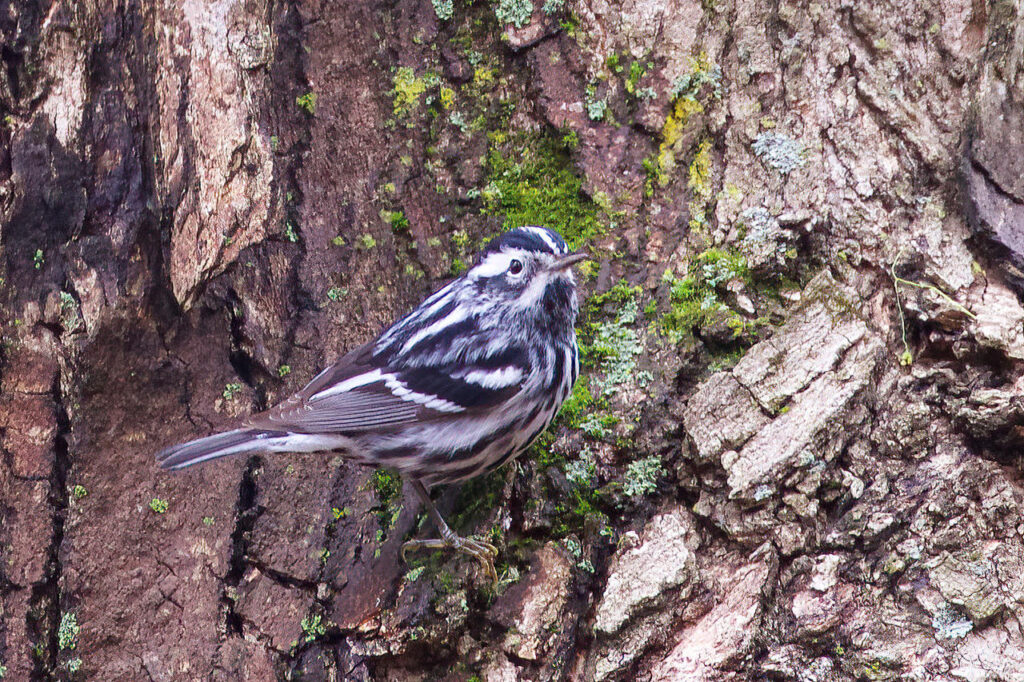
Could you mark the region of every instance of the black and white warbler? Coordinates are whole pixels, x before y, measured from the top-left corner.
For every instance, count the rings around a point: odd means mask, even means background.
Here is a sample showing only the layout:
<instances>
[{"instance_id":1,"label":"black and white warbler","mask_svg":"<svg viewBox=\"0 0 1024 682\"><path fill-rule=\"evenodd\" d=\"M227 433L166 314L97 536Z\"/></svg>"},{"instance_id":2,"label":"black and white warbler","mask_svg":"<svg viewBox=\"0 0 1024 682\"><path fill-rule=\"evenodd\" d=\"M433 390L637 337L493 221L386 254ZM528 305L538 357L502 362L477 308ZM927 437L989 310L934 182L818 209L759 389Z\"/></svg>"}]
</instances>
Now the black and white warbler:
<instances>
[{"instance_id":1,"label":"black and white warbler","mask_svg":"<svg viewBox=\"0 0 1024 682\"><path fill-rule=\"evenodd\" d=\"M352 351L315 377L305 388L276 407L248 418L239 428L171 447L156 455L163 468L178 469L223 456L241 454L339 452L364 464L392 468L407 476L439 530L442 539L407 541L402 550L449 547L476 557L494 581L496 549L488 543L455 535L440 516L426 492L431 485L457 482L489 472L516 457L545 430L572 389L580 370L574 326L578 308L572 266L586 256L571 253L560 235L544 227L520 227L491 240L468 272L436 292L374 341Z\"/></svg>"}]
</instances>

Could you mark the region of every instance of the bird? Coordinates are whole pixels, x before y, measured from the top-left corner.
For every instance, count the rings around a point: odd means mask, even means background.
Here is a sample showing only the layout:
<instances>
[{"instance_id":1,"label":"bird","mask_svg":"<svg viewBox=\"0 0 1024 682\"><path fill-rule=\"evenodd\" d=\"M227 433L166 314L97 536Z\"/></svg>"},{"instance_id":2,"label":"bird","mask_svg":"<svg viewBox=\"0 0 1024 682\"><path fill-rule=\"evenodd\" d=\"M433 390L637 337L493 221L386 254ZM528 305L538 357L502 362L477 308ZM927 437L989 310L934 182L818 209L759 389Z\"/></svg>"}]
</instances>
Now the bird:
<instances>
[{"instance_id":1,"label":"bird","mask_svg":"<svg viewBox=\"0 0 1024 682\"><path fill-rule=\"evenodd\" d=\"M587 258L585 253L573 253L559 234L548 227L524 226L502 233L485 244L469 270L434 293L372 341L349 352L314 377L302 390L270 409L248 417L235 428L163 449L155 457L163 469L176 470L230 455L264 455L274 453L338 453L361 464L395 470L408 480L440 534L440 539L411 539L402 545L402 559L412 550L448 548L475 558L494 583L498 582L493 560L499 555L492 543L457 535L446 523L430 498L430 487L456 483L491 472L519 456L549 426L579 377L580 365L575 325L579 307L572 266Z\"/></svg>"}]
</instances>

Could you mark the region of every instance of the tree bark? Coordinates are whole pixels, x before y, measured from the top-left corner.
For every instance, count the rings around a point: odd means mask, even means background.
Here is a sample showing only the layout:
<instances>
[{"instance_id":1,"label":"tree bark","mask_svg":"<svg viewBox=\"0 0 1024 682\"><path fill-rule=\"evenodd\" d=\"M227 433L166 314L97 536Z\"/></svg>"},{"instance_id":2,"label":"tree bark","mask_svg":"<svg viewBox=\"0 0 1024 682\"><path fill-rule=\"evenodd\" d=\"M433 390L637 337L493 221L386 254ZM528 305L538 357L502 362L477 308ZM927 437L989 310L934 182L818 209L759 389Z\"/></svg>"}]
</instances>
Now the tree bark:
<instances>
[{"instance_id":1,"label":"tree bark","mask_svg":"<svg viewBox=\"0 0 1024 682\"><path fill-rule=\"evenodd\" d=\"M1024 680L1024 527L1021 523L1024 359L1024 8L1015 0L760 4L749 0L553 0L340 2L0 0L0 676L6 679L301 680ZM153 454L286 398L337 357L369 339L467 265L486 239L512 224L548 223L594 258L581 272L584 379L550 435L513 466L439 497L456 530L492 536L501 548L497 589L458 555L398 556L403 540L430 534L410 491L396 495L392 478L336 458L286 456L225 460L171 475L158 469Z\"/></svg>"}]
</instances>

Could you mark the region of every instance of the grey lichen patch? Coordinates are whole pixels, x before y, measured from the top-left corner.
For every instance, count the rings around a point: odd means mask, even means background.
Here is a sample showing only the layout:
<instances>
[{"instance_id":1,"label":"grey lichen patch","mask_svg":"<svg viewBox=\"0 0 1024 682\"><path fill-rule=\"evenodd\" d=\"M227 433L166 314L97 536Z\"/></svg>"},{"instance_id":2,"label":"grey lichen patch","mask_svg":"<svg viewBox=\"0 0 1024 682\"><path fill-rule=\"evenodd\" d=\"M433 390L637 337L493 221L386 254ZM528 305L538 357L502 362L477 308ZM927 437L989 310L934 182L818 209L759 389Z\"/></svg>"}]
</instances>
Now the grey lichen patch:
<instances>
[{"instance_id":1,"label":"grey lichen patch","mask_svg":"<svg viewBox=\"0 0 1024 682\"><path fill-rule=\"evenodd\" d=\"M494 9L495 17L503 24L510 24L518 28L522 28L530 22L534 10L534 6L532 0L499 0Z\"/></svg>"},{"instance_id":2,"label":"grey lichen patch","mask_svg":"<svg viewBox=\"0 0 1024 682\"><path fill-rule=\"evenodd\" d=\"M435 13L438 19L446 21L452 19L454 13L453 0L431 0Z\"/></svg>"},{"instance_id":3,"label":"grey lichen patch","mask_svg":"<svg viewBox=\"0 0 1024 682\"><path fill-rule=\"evenodd\" d=\"M642 496L655 492L657 488L657 479L665 472L660 458L656 454L633 462L628 465L623 482L623 493L628 497Z\"/></svg>"},{"instance_id":4,"label":"grey lichen patch","mask_svg":"<svg viewBox=\"0 0 1024 682\"><path fill-rule=\"evenodd\" d=\"M937 639L944 640L957 640L963 638L973 630L973 623L969 618L965 618L961 613L950 604L946 604L933 614L931 624Z\"/></svg>"},{"instance_id":5,"label":"grey lichen patch","mask_svg":"<svg viewBox=\"0 0 1024 682\"><path fill-rule=\"evenodd\" d=\"M782 228L777 218L765 208L759 206L745 209L738 217L736 224L743 235L739 243L739 249L744 256L751 271L763 277L778 275L780 271L786 264L787 252L793 240L792 233Z\"/></svg>"},{"instance_id":6,"label":"grey lichen patch","mask_svg":"<svg viewBox=\"0 0 1024 682\"><path fill-rule=\"evenodd\" d=\"M675 509L654 517L645 528L641 537L637 538L632 546L623 545L612 561L606 586L596 612L594 628L597 632L608 635L616 633L641 609L656 604L677 589L681 599L691 594L697 575L696 563L692 547L696 536L694 523L689 513L681 509Z\"/></svg>"},{"instance_id":7,"label":"grey lichen patch","mask_svg":"<svg viewBox=\"0 0 1024 682\"><path fill-rule=\"evenodd\" d=\"M58 629L58 646L61 651L76 649L80 627L77 622L76 614L72 612L66 612L62 614Z\"/></svg>"},{"instance_id":8,"label":"grey lichen patch","mask_svg":"<svg viewBox=\"0 0 1024 682\"><path fill-rule=\"evenodd\" d=\"M758 135L752 145L753 151L763 162L783 175L787 175L793 171L804 166L806 162L804 146L797 141L775 130L769 130Z\"/></svg>"},{"instance_id":9,"label":"grey lichen patch","mask_svg":"<svg viewBox=\"0 0 1024 682\"><path fill-rule=\"evenodd\" d=\"M599 369L605 374L595 382L603 396L610 396L618 392L619 388L635 376L636 360L644 348L633 326L637 321L638 305L636 298L632 297L624 302L614 321L596 323L594 327L595 333L592 351L600 356Z\"/></svg>"}]
</instances>

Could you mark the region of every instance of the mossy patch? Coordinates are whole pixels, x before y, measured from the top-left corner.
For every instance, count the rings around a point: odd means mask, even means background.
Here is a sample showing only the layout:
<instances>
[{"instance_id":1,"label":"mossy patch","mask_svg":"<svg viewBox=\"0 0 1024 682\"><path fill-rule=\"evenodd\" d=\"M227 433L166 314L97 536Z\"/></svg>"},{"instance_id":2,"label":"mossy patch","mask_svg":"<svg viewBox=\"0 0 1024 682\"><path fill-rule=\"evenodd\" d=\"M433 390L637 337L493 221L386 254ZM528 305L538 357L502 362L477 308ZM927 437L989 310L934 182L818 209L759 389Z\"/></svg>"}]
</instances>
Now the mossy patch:
<instances>
[{"instance_id":1,"label":"mossy patch","mask_svg":"<svg viewBox=\"0 0 1024 682\"><path fill-rule=\"evenodd\" d=\"M700 254L686 276L677 277L672 270L666 270L662 278L663 283L669 286L668 311L654 323L654 327L672 343L679 343L693 339L694 333L724 317L735 338L757 327L755 322L749 322L722 302L717 288L733 280L739 280L748 285L752 284L751 276L745 258L737 250L712 248Z\"/></svg>"},{"instance_id":2,"label":"mossy patch","mask_svg":"<svg viewBox=\"0 0 1024 682\"><path fill-rule=\"evenodd\" d=\"M315 92L310 91L303 95L296 97L296 105L306 113L311 116L315 114L317 98L317 96Z\"/></svg>"},{"instance_id":3,"label":"mossy patch","mask_svg":"<svg viewBox=\"0 0 1024 682\"><path fill-rule=\"evenodd\" d=\"M580 249L605 231L606 227L600 218L601 209L582 192L582 181L575 173L563 138L527 133L517 133L510 136L493 134L487 160L488 182L481 193L484 214L503 215L503 226L505 230L526 225L541 225L549 227L560 233L572 249Z\"/></svg>"},{"instance_id":4,"label":"mossy patch","mask_svg":"<svg viewBox=\"0 0 1024 682\"><path fill-rule=\"evenodd\" d=\"M374 471L370 479L370 484L376 495L378 502L375 508L380 528L378 532L378 540L383 541L386 537L388 532L394 527L402 508L401 502L402 480L398 473L388 469L381 468Z\"/></svg>"},{"instance_id":5,"label":"mossy patch","mask_svg":"<svg viewBox=\"0 0 1024 682\"><path fill-rule=\"evenodd\" d=\"M498 507L501 501L506 470L500 469L483 476L474 478L464 483L459 492L455 507L456 511L449 516L449 523L460 532L465 532L482 519L487 518L494 509Z\"/></svg>"}]
</instances>

